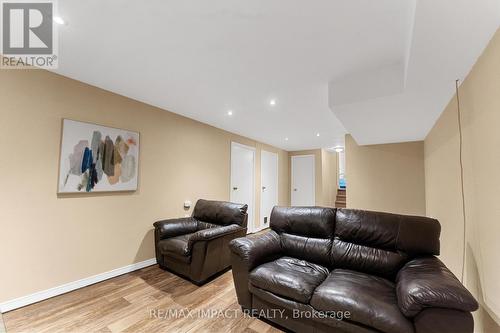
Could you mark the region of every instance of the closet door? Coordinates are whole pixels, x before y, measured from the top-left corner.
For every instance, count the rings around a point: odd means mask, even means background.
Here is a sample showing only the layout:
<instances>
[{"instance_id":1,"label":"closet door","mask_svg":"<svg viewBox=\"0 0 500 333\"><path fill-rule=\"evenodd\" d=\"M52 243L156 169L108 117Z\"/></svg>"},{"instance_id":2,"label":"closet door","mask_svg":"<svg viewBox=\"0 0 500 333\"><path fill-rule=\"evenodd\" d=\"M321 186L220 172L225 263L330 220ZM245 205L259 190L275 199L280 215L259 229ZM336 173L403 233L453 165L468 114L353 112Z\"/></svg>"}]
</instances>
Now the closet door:
<instances>
[{"instance_id":1,"label":"closet door","mask_svg":"<svg viewBox=\"0 0 500 333\"><path fill-rule=\"evenodd\" d=\"M248 204L248 231L251 232L255 229L254 213L255 179L255 148L232 142L231 147L231 169L230 192L230 202Z\"/></svg>"},{"instance_id":2,"label":"closet door","mask_svg":"<svg viewBox=\"0 0 500 333\"><path fill-rule=\"evenodd\" d=\"M315 155L299 155L297 156L292 156L291 161L292 161L291 170L292 175L291 180L291 206L315 206Z\"/></svg>"}]
</instances>

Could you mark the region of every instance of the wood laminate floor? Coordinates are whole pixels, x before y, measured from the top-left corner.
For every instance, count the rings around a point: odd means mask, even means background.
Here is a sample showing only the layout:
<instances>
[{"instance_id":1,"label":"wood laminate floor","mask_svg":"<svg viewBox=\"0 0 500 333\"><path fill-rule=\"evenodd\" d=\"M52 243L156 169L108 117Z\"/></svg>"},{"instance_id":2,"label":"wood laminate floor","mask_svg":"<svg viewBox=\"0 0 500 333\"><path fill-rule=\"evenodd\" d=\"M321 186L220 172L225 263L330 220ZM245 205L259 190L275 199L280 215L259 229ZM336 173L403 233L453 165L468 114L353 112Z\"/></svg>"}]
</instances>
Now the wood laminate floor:
<instances>
[{"instance_id":1,"label":"wood laminate floor","mask_svg":"<svg viewBox=\"0 0 500 333\"><path fill-rule=\"evenodd\" d=\"M244 316L238 304L230 271L201 287L195 285L169 272L163 271L155 265L90 286L3 314L7 333L22 332L174 332L264 332L268 333L281 331L258 319Z\"/></svg>"},{"instance_id":2,"label":"wood laminate floor","mask_svg":"<svg viewBox=\"0 0 500 333\"><path fill-rule=\"evenodd\" d=\"M5 333L5 328L4 326L2 314L0 314L0 333Z\"/></svg>"}]
</instances>

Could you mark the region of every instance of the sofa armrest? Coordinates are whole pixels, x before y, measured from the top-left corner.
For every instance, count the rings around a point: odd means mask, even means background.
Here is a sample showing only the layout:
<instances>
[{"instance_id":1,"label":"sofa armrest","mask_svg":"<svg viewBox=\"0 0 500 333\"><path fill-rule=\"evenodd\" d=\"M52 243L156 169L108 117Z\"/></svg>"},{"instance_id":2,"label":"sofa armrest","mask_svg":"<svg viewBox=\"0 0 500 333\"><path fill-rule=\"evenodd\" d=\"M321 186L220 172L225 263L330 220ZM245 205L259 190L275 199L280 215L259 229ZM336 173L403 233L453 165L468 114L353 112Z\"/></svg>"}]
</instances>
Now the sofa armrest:
<instances>
[{"instance_id":1,"label":"sofa armrest","mask_svg":"<svg viewBox=\"0 0 500 333\"><path fill-rule=\"evenodd\" d=\"M230 225L213 228L210 228L197 231L190 239L191 242L206 240L209 240L228 235L239 232L247 229L235 224Z\"/></svg>"},{"instance_id":2,"label":"sofa armrest","mask_svg":"<svg viewBox=\"0 0 500 333\"><path fill-rule=\"evenodd\" d=\"M426 308L435 308L452 309L467 312L471 312L477 310L478 304L472 295L438 258L434 257L424 257L415 259L407 263L398 273L396 279L396 284L398 303L403 314L408 317L414 317Z\"/></svg>"},{"instance_id":3,"label":"sofa armrest","mask_svg":"<svg viewBox=\"0 0 500 333\"><path fill-rule=\"evenodd\" d=\"M170 238L190 233L196 232L198 228L198 221L195 219L190 217L188 218L181 218L164 220L156 222L152 225L155 227L155 234L157 237L157 241L167 238Z\"/></svg>"},{"instance_id":4,"label":"sofa armrest","mask_svg":"<svg viewBox=\"0 0 500 333\"><path fill-rule=\"evenodd\" d=\"M421 311L417 316L413 318L415 333L474 333L474 322L472 314L469 312L465 312L457 310L437 308L428 308Z\"/></svg>"},{"instance_id":5,"label":"sofa armrest","mask_svg":"<svg viewBox=\"0 0 500 333\"><path fill-rule=\"evenodd\" d=\"M250 271L257 266L261 264L274 259L281 255L281 247L280 236L273 230L263 234L252 235L245 237L232 240L229 244L231 255L232 275L239 304L245 309L252 309L252 296L248 288L248 280Z\"/></svg>"},{"instance_id":6,"label":"sofa armrest","mask_svg":"<svg viewBox=\"0 0 500 333\"><path fill-rule=\"evenodd\" d=\"M229 245L232 253L234 253L245 265L248 271L250 271L257 266L276 256L281 253L281 246L280 237L275 231L270 231L263 234L252 235L245 237L232 240Z\"/></svg>"}]
</instances>

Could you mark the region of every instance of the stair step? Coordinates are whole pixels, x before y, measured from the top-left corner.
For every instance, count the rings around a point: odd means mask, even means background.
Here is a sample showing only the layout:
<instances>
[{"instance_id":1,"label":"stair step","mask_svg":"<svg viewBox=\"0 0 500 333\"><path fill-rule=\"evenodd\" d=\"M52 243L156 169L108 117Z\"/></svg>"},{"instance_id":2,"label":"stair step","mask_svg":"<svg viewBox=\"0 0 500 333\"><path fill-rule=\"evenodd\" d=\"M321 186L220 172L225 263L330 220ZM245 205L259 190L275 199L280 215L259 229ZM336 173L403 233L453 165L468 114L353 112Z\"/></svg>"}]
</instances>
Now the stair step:
<instances>
[{"instance_id":1,"label":"stair step","mask_svg":"<svg viewBox=\"0 0 500 333\"><path fill-rule=\"evenodd\" d=\"M338 189L336 198L335 207L338 208L346 208L346 189Z\"/></svg>"}]
</instances>

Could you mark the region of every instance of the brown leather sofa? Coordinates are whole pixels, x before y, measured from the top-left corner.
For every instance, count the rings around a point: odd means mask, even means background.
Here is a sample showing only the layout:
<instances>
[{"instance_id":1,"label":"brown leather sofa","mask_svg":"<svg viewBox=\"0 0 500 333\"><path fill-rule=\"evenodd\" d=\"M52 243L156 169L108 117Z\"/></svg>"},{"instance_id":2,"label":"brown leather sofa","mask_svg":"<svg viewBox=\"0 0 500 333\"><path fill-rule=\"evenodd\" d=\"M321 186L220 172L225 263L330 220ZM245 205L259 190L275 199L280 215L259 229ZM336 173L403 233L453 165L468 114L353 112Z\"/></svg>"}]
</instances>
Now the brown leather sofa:
<instances>
[{"instance_id":1,"label":"brown leather sofa","mask_svg":"<svg viewBox=\"0 0 500 333\"><path fill-rule=\"evenodd\" d=\"M474 298L435 255L439 254L440 223L430 218L346 209L310 207L275 207L271 215L271 232L233 240L230 244L233 276L239 304L254 315L263 317L283 327L296 332L362 332L413 333L473 333L473 320L470 312L475 311L478 305Z\"/></svg>"},{"instance_id":2,"label":"brown leather sofa","mask_svg":"<svg viewBox=\"0 0 500 333\"><path fill-rule=\"evenodd\" d=\"M169 270L189 279L196 284L201 284L210 278L230 267L230 253L228 247L228 243L235 238L245 236L247 228L247 205L218 201L210 201L199 199L195 206L192 217L166 220L155 222L155 246L157 262L161 268Z\"/></svg>"}]
</instances>

